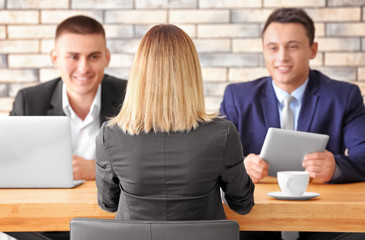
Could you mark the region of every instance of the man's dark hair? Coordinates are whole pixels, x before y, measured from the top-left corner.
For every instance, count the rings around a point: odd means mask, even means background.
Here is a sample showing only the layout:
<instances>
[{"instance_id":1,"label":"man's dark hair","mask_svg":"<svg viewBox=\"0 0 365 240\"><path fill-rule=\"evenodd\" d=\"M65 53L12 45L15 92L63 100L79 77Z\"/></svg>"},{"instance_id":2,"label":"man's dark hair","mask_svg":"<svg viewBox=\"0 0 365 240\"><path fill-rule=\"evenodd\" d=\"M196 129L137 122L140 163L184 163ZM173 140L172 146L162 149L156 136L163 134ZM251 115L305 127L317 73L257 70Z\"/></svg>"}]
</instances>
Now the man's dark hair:
<instances>
[{"instance_id":1,"label":"man's dark hair","mask_svg":"<svg viewBox=\"0 0 365 240\"><path fill-rule=\"evenodd\" d=\"M263 35L269 25L274 22L281 23L298 23L303 25L306 30L306 34L309 39L310 43L310 47L313 44L314 40L315 33L315 29L313 21L305 11L299 8L280 8L271 13L271 14L268 18L265 24L263 29L262 34Z\"/></svg>"},{"instance_id":2,"label":"man's dark hair","mask_svg":"<svg viewBox=\"0 0 365 240\"><path fill-rule=\"evenodd\" d=\"M94 19L90 17L81 15L77 15L66 19L60 23L57 27L56 32L56 39L62 35L64 33L86 34L101 34L105 37L105 32L103 27L99 22Z\"/></svg>"}]
</instances>

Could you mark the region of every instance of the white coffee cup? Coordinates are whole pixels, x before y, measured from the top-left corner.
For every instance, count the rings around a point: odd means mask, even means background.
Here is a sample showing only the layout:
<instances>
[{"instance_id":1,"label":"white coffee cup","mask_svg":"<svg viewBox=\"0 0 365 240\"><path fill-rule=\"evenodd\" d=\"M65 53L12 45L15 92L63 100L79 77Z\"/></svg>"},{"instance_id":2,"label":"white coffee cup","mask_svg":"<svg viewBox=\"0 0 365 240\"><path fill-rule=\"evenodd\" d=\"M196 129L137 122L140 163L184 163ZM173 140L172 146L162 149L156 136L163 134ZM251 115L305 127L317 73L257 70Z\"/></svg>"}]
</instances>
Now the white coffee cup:
<instances>
[{"instance_id":1,"label":"white coffee cup","mask_svg":"<svg viewBox=\"0 0 365 240\"><path fill-rule=\"evenodd\" d=\"M277 174L278 183L281 190L285 195L295 196L299 196L304 194L308 185L309 181L309 173L304 171L278 171Z\"/></svg>"}]
</instances>

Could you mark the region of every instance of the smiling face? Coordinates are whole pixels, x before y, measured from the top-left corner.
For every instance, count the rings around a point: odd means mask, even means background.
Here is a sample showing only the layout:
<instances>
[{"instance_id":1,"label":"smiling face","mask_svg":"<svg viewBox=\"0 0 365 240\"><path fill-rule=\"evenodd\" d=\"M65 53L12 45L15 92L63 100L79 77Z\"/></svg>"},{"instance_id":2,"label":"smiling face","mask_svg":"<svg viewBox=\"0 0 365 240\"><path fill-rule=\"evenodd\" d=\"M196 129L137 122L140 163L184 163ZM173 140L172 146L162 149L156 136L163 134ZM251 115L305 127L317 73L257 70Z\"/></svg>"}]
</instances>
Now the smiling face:
<instances>
[{"instance_id":1,"label":"smiling face","mask_svg":"<svg viewBox=\"0 0 365 240\"><path fill-rule=\"evenodd\" d=\"M110 59L110 53L106 48L105 39L102 34L86 34L64 33L56 39L55 49L51 51L51 57L52 61L59 71L60 71L61 77L66 86L68 96L72 98L94 97L98 87L102 80L104 75L104 69L108 66Z\"/></svg>"},{"instance_id":2,"label":"smiling face","mask_svg":"<svg viewBox=\"0 0 365 240\"><path fill-rule=\"evenodd\" d=\"M298 23L282 23L272 22L267 28L263 35L263 49L266 66L275 84L280 88L289 93L293 92L297 88L304 83L308 77L309 71L309 60L314 58L316 56L318 44L315 41L310 47L310 42L307 36L304 26Z\"/></svg>"}]
</instances>

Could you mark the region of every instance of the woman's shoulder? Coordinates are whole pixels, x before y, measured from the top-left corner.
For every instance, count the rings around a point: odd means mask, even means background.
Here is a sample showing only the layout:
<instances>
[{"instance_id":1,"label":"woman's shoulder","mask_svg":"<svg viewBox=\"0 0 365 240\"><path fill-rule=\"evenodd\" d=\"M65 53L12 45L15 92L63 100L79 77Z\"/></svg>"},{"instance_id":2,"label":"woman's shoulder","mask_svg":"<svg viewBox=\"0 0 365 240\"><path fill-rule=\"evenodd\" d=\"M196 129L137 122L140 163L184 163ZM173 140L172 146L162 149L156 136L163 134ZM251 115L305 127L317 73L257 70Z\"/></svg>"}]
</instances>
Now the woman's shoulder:
<instances>
[{"instance_id":1,"label":"woman's shoulder","mask_svg":"<svg viewBox=\"0 0 365 240\"><path fill-rule=\"evenodd\" d=\"M226 133L236 132L237 131L235 125L230 121L226 119L219 117L216 118L211 121L212 122L202 124L199 128L208 129L212 132L220 132L224 131Z\"/></svg>"}]
</instances>

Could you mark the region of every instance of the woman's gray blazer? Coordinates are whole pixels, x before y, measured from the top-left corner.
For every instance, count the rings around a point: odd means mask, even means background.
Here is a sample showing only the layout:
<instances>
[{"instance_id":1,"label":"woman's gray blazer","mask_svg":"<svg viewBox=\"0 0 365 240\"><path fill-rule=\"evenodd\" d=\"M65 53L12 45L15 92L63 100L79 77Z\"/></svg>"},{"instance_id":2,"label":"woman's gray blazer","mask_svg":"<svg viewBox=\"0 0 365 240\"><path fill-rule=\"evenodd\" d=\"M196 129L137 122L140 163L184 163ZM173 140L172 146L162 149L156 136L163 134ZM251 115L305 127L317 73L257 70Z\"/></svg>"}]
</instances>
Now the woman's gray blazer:
<instances>
[{"instance_id":1,"label":"woman's gray blazer","mask_svg":"<svg viewBox=\"0 0 365 240\"><path fill-rule=\"evenodd\" d=\"M240 214L245 214L249 213L254 204L253 196L254 186L250 178L247 174L242 161L243 157L242 148L239 135L234 126L230 121L218 118L210 123L202 124L197 128L188 132L155 133L141 134L132 136L124 132L117 126L109 126L104 123L101 128L96 140L96 181L98 193L98 204L105 210L112 212L118 211L115 218L123 220L209 220L226 218L223 208L220 193L220 188L224 191L226 200L231 209Z\"/></svg>"}]
</instances>

